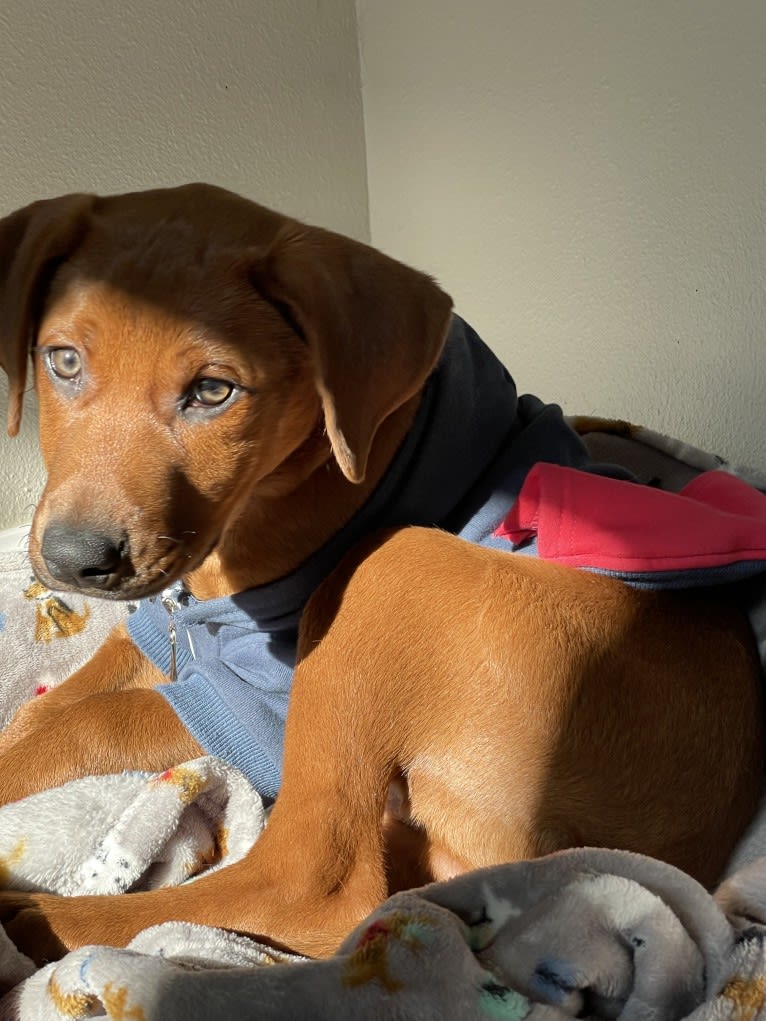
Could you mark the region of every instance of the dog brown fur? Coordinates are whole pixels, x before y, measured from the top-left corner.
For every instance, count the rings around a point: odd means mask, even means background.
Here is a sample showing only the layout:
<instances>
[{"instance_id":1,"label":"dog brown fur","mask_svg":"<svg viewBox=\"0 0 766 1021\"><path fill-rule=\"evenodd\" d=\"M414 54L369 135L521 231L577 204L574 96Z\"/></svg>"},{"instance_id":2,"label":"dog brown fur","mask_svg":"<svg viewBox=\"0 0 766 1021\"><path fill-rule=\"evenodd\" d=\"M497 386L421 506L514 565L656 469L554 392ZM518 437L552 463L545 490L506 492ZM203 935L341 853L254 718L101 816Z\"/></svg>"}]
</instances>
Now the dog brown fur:
<instances>
[{"instance_id":1,"label":"dog brown fur","mask_svg":"<svg viewBox=\"0 0 766 1021\"><path fill-rule=\"evenodd\" d=\"M310 954L324 955L395 886L584 844L629 848L663 858L711 884L754 809L760 789L762 746L758 668L751 638L740 612L711 597L638 592L608 578L471 546L438 530L406 529L373 537L350 555L312 597L303 618L286 738L283 784L269 826L245 860L186 887L124 897L70 898L8 892L0 895L0 914L16 943L38 960L85 943L123 944L146 925L173 917L250 932ZM28 352L34 349L41 446L49 477L32 525L30 552L35 572L51 588L86 585L51 576L41 547L52 525L128 538L131 568L96 594L131 599L157 592L181 576L199 599L231 594L286 575L346 523L373 491L412 422L422 387L438 358L450 317L450 301L430 279L348 239L298 223L218 189L197 185L102 199L81 194L34 204L0 222L0 359L10 380L9 429L18 429ZM119 628L90 663L60 687L22 709L0 740L0 801L10 801L83 775L129 769L161 770L202 753L155 687L164 679ZM221 413L196 417L178 414L178 396L194 379L213 376L237 382L240 397ZM46 351L71 346L88 362L87 387L69 389L45 370ZM399 819L384 819L390 782L405 792Z\"/></svg>"}]
</instances>

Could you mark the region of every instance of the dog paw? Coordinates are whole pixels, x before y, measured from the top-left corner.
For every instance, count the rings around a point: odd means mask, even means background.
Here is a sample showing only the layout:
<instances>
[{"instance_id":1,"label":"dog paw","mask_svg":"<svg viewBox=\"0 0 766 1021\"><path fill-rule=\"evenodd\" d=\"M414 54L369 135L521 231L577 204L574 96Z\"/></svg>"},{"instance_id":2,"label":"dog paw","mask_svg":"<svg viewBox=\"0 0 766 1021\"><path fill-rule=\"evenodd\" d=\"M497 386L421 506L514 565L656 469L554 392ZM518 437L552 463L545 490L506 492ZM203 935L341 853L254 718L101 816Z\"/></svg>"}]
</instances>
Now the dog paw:
<instances>
[{"instance_id":1,"label":"dog paw","mask_svg":"<svg viewBox=\"0 0 766 1021\"><path fill-rule=\"evenodd\" d=\"M45 893L10 891L0 891L0 923L16 947L38 965L58 959L71 950L90 945L125 946L143 929L173 916L165 904L164 891L140 894L89 896L59 896Z\"/></svg>"},{"instance_id":2,"label":"dog paw","mask_svg":"<svg viewBox=\"0 0 766 1021\"><path fill-rule=\"evenodd\" d=\"M0 920L6 933L17 949L31 959L36 965L41 966L51 961L60 959L69 949L78 944L62 938L63 932L56 922L55 902L64 899L49 895L4 890L0 895ZM55 907L51 911L51 901Z\"/></svg>"}]
</instances>

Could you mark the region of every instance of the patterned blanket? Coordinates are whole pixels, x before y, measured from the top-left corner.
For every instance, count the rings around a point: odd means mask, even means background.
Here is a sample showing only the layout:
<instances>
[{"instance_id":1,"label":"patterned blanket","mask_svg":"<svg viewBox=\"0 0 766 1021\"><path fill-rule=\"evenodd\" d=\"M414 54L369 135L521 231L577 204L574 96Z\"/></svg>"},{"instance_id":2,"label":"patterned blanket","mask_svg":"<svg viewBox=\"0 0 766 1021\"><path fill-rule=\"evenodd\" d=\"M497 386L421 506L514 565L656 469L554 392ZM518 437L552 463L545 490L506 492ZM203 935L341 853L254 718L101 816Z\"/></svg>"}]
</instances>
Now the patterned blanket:
<instances>
[{"instance_id":1,"label":"patterned blanket","mask_svg":"<svg viewBox=\"0 0 766 1021\"><path fill-rule=\"evenodd\" d=\"M0 1021L109 1018L119 1021L229 1021L233 1019L505 1019L583 1017L651 1021L690 1018L705 1021L766 1019L766 806L734 855L726 881L712 895L683 873L650 859L620 851L579 849L535 861L495 867L391 898L351 934L331 960L314 963L274 951L248 938L204 927L172 922L142 932L126 950L89 946L39 970L0 933L0 984L9 991L0 1002ZM87 778L0 809L0 874L9 885L71 894L122 892L193 881L202 871L223 866L245 854L265 823L262 802L238 772L215 759L201 758L158 775L138 774ZM0 724L26 699L38 696L83 662L128 608L49 593L33 580L23 552L0 553ZM601 459L613 459L669 488L678 488L698 471L721 466L720 460L639 428L581 421Z\"/></svg>"}]
</instances>

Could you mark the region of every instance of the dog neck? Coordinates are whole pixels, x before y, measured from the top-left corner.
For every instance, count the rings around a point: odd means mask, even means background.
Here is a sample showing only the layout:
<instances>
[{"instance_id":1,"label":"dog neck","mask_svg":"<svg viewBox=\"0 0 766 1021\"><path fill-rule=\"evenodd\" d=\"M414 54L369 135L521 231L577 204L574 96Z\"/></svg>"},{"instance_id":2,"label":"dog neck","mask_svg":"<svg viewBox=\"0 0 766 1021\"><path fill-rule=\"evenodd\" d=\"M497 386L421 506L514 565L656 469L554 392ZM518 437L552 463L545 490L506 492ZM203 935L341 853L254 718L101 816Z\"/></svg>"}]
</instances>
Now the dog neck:
<instances>
[{"instance_id":1,"label":"dog neck","mask_svg":"<svg viewBox=\"0 0 766 1021\"><path fill-rule=\"evenodd\" d=\"M205 600L227 596L273 582L290 574L343 527L368 499L380 482L413 422L421 398L417 395L388 417L376 433L363 483L351 483L342 473L333 457L324 429L316 430L280 470L281 477L279 486L263 485L226 531L220 543L201 565L183 580L196 599Z\"/></svg>"},{"instance_id":2,"label":"dog neck","mask_svg":"<svg viewBox=\"0 0 766 1021\"><path fill-rule=\"evenodd\" d=\"M259 589L258 606L269 618L299 610L316 588L358 540L382 528L406 524L459 530L473 516L476 502L486 498L476 486L529 418L537 415L536 405L520 416L515 384L500 362L471 329L455 315L441 360L421 393L403 405L383 422L375 436L364 482L357 485L346 480L333 458L323 429L315 429L282 465L277 486L260 487L238 515L211 556L185 579L193 595L204 600ZM542 440L530 441L513 458L524 460Z\"/></svg>"}]
</instances>

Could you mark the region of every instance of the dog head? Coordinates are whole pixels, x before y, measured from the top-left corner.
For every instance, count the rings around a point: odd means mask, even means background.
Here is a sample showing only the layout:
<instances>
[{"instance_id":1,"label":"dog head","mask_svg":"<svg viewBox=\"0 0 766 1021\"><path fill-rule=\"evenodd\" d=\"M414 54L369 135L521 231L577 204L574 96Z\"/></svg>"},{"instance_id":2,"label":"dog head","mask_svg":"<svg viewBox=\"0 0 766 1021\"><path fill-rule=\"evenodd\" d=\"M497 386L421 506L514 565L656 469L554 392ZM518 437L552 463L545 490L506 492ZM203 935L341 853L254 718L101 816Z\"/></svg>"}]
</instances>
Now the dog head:
<instances>
[{"instance_id":1,"label":"dog head","mask_svg":"<svg viewBox=\"0 0 766 1021\"><path fill-rule=\"evenodd\" d=\"M18 431L30 352L40 408L40 442L49 477L34 519L29 551L36 572L51 588L87 589L111 598L135 598L155 592L201 565L254 501L286 494L315 471L334 471L344 486L360 486L381 424L420 390L439 357L450 318L451 300L427 277L358 242L292 220L225 191L201 185L107 197L71 195L35 203L0 221L0 363L9 377L8 430Z\"/></svg>"}]
</instances>

